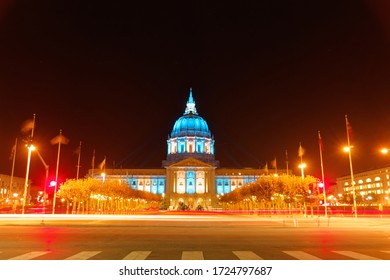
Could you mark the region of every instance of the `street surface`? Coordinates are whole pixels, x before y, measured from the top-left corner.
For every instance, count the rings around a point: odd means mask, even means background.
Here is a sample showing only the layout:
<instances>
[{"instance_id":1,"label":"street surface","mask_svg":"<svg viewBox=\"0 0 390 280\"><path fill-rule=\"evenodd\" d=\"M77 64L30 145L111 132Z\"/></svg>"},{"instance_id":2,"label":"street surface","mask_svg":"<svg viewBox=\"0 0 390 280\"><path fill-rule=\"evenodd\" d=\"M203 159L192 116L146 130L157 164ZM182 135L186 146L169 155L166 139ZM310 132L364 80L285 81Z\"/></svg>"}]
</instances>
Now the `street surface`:
<instances>
[{"instance_id":1,"label":"street surface","mask_svg":"<svg viewBox=\"0 0 390 280\"><path fill-rule=\"evenodd\" d=\"M255 215L137 215L121 216L87 215L0 215L0 260L19 259L50 260L63 260L67 259L82 260L119 260L126 259L149 260L195 260L199 259L212 260L254 260L258 259L271 260L349 260L357 259L368 260L390 260L390 218L384 218L306 217L266 217Z\"/></svg>"}]
</instances>

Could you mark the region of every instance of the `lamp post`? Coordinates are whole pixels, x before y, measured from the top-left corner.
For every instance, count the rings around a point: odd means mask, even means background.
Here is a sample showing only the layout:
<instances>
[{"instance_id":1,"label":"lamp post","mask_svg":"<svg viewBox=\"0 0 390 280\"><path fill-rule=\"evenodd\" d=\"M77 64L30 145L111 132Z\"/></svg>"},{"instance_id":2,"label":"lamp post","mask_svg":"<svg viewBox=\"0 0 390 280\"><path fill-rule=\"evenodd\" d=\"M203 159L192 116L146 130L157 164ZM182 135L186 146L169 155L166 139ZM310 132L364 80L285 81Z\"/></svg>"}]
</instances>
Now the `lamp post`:
<instances>
[{"instance_id":1,"label":"lamp post","mask_svg":"<svg viewBox=\"0 0 390 280\"><path fill-rule=\"evenodd\" d=\"M45 168L45 180L44 184L43 199L43 213L45 214L46 201L47 197L47 187L48 181L49 165L45 162L38 149L36 149L36 151L38 156Z\"/></svg>"},{"instance_id":2,"label":"lamp post","mask_svg":"<svg viewBox=\"0 0 390 280\"><path fill-rule=\"evenodd\" d=\"M27 165L25 181L24 188L23 200L22 209L22 214L26 213L25 212L25 207L27 195L28 183L29 173L31 158L31 154L34 149L35 151L35 147L31 144L30 144L26 147L28 148L28 152Z\"/></svg>"},{"instance_id":3,"label":"lamp post","mask_svg":"<svg viewBox=\"0 0 390 280\"><path fill-rule=\"evenodd\" d=\"M304 180L304 169L308 166L304 163L301 163L301 165L300 163L298 167L302 170L301 171L302 180Z\"/></svg>"},{"instance_id":4,"label":"lamp post","mask_svg":"<svg viewBox=\"0 0 390 280\"><path fill-rule=\"evenodd\" d=\"M28 153L27 164L25 181L24 188L23 200L22 213L23 215L25 212L25 206L27 194L28 182L29 173L31 158L31 153L34 149L34 147L32 144L34 134L35 124L35 119L36 117L34 113L33 115L33 119L26 122L25 123L22 128L22 131L26 132L31 130L31 133L28 139L28 144L26 145L28 149Z\"/></svg>"},{"instance_id":5,"label":"lamp post","mask_svg":"<svg viewBox=\"0 0 390 280\"><path fill-rule=\"evenodd\" d=\"M348 120L347 115L345 115L346 127L347 143L347 147L344 148L344 151L348 152L349 157L349 161L351 177L351 183L353 195L354 209L354 215L356 219L357 217L357 208L356 201L355 184L353 171L352 162L352 155L351 151L353 146L351 146L350 139L350 135L352 130Z\"/></svg>"},{"instance_id":6,"label":"lamp post","mask_svg":"<svg viewBox=\"0 0 390 280\"><path fill-rule=\"evenodd\" d=\"M354 215L356 219L357 217L357 206L356 201L355 184L353 171L352 160L351 150L354 147L349 145L347 147L344 147L344 151L347 152L348 152L350 169L351 177L351 182L353 198L354 208ZM348 139L348 144L349 144L349 137Z\"/></svg>"},{"instance_id":7,"label":"lamp post","mask_svg":"<svg viewBox=\"0 0 390 280\"><path fill-rule=\"evenodd\" d=\"M306 164L302 162L302 158L301 161L301 165L300 163L298 167L301 169L302 185L304 184L304 167L305 169L307 165ZM306 199L306 196L304 199L304 205L305 217L307 217Z\"/></svg>"}]
</instances>

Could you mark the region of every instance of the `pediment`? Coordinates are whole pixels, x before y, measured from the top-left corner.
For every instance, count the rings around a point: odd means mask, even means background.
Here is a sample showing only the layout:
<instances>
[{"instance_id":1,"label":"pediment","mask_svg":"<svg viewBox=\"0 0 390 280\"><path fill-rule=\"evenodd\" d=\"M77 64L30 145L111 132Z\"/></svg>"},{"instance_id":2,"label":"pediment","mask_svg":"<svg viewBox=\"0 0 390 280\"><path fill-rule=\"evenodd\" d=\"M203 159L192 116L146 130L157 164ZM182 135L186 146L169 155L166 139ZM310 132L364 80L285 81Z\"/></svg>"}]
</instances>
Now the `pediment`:
<instances>
[{"instance_id":1,"label":"pediment","mask_svg":"<svg viewBox=\"0 0 390 280\"><path fill-rule=\"evenodd\" d=\"M214 167L214 166L203 162L194 158L190 158L192 157L185 159L181 161L175 163L169 166L170 167L176 167L189 166L206 167L210 167L208 168Z\"/></svg>"}]
</instances>

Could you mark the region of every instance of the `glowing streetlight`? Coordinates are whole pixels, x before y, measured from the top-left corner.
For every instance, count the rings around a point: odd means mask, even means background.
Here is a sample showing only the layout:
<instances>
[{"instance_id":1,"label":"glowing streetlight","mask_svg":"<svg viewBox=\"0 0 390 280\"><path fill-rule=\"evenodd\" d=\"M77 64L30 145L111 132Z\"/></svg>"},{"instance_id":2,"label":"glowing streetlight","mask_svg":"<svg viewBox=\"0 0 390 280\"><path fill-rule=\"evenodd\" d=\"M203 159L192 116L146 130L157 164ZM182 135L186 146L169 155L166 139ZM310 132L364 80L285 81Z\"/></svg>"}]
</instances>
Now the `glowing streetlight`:
<instances>
[{"instance_id":1,"label":"glowing streetlight","mask_svg":"<svg viewBox=\"0 0 390 280\"><path fill-rule=\"evenodd\" d=\"M304 163L302 163L297 166L301 169L301 174L303 180L304 178L304 169L308 166Z\"/></svg>"},{"instance_id":2,"label":"glowing streetlight","mask_svg":"<svg viewBox=\"0 0 390 280\"><path fill-rule=\"evenodd\" d=\"M103 171L101 174L102 178L102 181L105 182L105 179L106 175Z\"/></svg>"},{"instance_id":3,"label":"glowing streetlight","mask_svg":"<svg viewBox=\"0 0 390 280\"><path fill-rule=\"evenodd\" d=\"M24 192L23 201L22 214L24 214L26 197L27 196L28 180L30 166L31 158L31 153L33 149L34 151L34 147L32 144L34 133L35 123L35 119L36 117L34 113L33 115L33 119L25 122L22 127L22 132L27 132L31 131L31 133L29 137L28 138L28 144L26 145L28 149L28 158L27 162L26 175L24 187Z\"/></svg>"},{"instance_id":4,"label":"glowing streetlight","mask_svg":"<svg viewBox=\"0 0 390 280\"><path fill-rule=\"evenodd\" d=\"M28 182L29 173L31 158L31 154L35 149L35 147L31 144L29 145L27 145L28 153L27 165L25 181L24 188L23 200L22 209L22 214L26 213L25 212L25 207L27 194Z\"/></svg>"},{"instance_id":5,"label":"glowing streetlight","mask_svg":"<svg viewBox=\"0 0 390 280\"><path fill-rule=\"evenodd\" d=\"M352 160L352 153L351 153L353 146L349 145L347 146L343 148L344 152L347 152L349 156L349 161L351 177L351 182L353 198L354 208L354 215L356 219L357 217L357 206L356 201L355 184L353 171ZM349 136L347 133L348 138L347 139L349 144Z\"/></svg>"},{"instance_id":6,"label":"glowing streetlight","mask_svg":"<svg viewBox=\"0 0 390 280\"><path fill-rule=\"evenodd\" d=\"M389 149L387 148L383 148L379 151L383 154L388 154L389 153Z\"/></svg>"}]
</instances>

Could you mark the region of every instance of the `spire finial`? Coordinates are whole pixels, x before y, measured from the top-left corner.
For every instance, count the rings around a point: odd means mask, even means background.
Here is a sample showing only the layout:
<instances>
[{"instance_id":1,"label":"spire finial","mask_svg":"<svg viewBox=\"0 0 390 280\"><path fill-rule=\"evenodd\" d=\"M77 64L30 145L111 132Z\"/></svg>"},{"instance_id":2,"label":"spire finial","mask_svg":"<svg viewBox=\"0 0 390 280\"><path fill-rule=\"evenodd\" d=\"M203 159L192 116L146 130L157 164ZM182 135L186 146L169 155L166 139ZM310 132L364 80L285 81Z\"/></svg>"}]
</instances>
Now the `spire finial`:
<instances>
[{"instance_id":1,"label":"spire finial","mask_svg":"<svg viewBox=\"0 0 390 280\"><path fill-rule=\"evenodd\" d=\"M192 86L190 89L190 93L188 102L194 103L192 93Z\"/></svg>"},{"instance_id":2,"label":"spire finial","mask_svg":"<svg viewBox=\"0 0 390 280\"><path fill-rule=\"evenodd\" d=\"M197 114L196 107L195 109L195 104L192 94L192 88L190 88L190 91L189 98L186 105L187 105L186 108L184 115L188 114Z\"/></svg>"}]
</instances>

